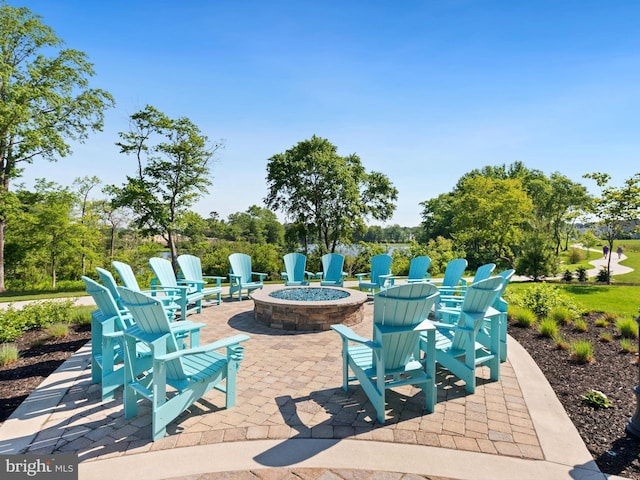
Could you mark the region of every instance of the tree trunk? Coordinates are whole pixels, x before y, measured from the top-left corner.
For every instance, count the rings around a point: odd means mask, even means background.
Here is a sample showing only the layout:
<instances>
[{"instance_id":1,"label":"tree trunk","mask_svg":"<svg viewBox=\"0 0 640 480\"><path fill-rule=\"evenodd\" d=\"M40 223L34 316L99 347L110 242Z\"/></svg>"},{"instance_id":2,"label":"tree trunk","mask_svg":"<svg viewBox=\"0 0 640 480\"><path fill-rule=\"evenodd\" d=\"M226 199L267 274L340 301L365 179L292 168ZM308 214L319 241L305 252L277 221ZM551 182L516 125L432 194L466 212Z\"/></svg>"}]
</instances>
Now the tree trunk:
<instances>
[{"instance_id":1,"label":"tree trunk","mask_svg":"<svg viewBox=\"0 0 640 480\"><path fill-rule=\"evenodd\" d=\"M115 247L115 233L116 231L115 226L111 226L110 239L110 258L112 261L114 257Z\"/></svg>"},{"instance_id":2,"label":"tree trunk","mask_svg":"<svg viewBox=\"0 0 640 480\"><path fill-rule=\"evenodd\" d=\"M5 229L6 223L4 220L0 220L0 292L6 292L5 283L5 272L4 268L5 264L4 259L5 247L4 249L5 241Z\"/></svg>"},{"instance_id":3,"label":"tree trunk","mask_svg":"<svg viewBox=\"0 0 640 480\"><path fill-rule=\"evenodd\" d=\"M172 230L168 230L167 233L167 237L166 237L171 257L171 261L174 272L177 274L178 269L177 260L177 250L174 237Z\"/></svg>"}]
</instances>

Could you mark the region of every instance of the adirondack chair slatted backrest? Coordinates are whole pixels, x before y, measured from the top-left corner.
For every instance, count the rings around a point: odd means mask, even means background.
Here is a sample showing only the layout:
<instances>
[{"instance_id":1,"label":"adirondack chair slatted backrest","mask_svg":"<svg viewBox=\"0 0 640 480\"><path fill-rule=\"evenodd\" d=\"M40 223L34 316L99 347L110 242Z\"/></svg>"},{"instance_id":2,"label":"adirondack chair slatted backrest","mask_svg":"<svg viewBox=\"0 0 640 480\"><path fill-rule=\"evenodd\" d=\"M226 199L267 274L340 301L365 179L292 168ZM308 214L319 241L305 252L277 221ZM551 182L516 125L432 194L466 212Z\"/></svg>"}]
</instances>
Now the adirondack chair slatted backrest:
<instances>
[{"instance_id":1,"label":"adirondack chair slatted backrest","mask_svg":"<svg viewBox=\"0 0 640 480\"><path fill-rule=\"evenodd\" d=\"M133 270L130 265L123 262L116 261L112 261L112 265L118 274L124 286L135 291L141 291Z\"/></svg>"},{"instance_id":2,"label":"adirondack chair slatted backrest","mask_svg":"<svg viewBox=\"0 0 640 480\"><path fill-rule=\"evenodd\" d=\"M408 275L408 281L417 281L424 280L427 274L428 269L431 263L430 257L426 256L419 256L411 259L410 264Z\"/></svg>"},{"instance_id":3,"label":"adirondack chair slatted backrest","mask_svg":"<svg viewBox=\"0 0 640 480\"><path fill-rule=\"evenodd\" d=\"M497 295L495 300L493 306L497 308L498 310L503 311L502 308L499 308L498 305L504 303L504 310L506 313L506 301L502 298L507 287L515 273L515 269L509 269L498 273L496 276L503 278L503 283L501 288Z\"/></svg>"},{"instance_id":4,"label":"adirondack chair slatted backrest","mask_svg":"<svg viewBox=\"0 0 640 480\"><path fill-rule=\"evenodd\" d=\"M165 259L157 257L153 257L149 259L149 263L160 285L165 288L178 288L178 282L172 267L171 262Z\"/></svg>"},{"instance_id":5,"label":"adirondack chair slatted backrest","mask_svg":"<svg viewBox=\"0 0 640 480\"><path fill-rule=\"evenodd\" d=\"M306 256L300 253L289 253L284 256L285 271L287 274L287 280L290 282L302 282L305 280L306 262Z\"/></svg>"},{"instance_id":6,"label":"adirondack chair slatted backrest","mask_svg":"<svg viewBox=\"0 0 640 480\"><path fill-rule=\"evenodd\" d=\"M344 257L343 255L334 253L329 253L322 256L323 274L323 280L328 281L341 282L343 277Z\"/></svg>"},{"instance_id":7,"label":"adirondack chair slatted backrest","mask_svg":"<svg viewBox=\"0 0 640 480\"><path fill-rule=\"evenodd\" d=\"M461 258L459 259L455 259L448 262L446 267L442 284L443 287L454 287L459 284L461 279L468 264L467 260Z\"/></svg>"},{"instance_id":8,"label":"adirondack chair slatted backrest","mask_svg":"<svg viewBox=\"0 0 640 480\"><path fill-rule=\"evenodd\" d=\"M105 319L112 318L114 319L116 330L122 331L131 325L131 321L127 321L123 317L114 298L108 288L85 276L81 276L82 279L85 285L86 292L92 296L97 307Z\"/></svg>"},{"instance_id":9,"label":"adirondack chair slatted backrest","mask_svg":"<svg viewBox=\"0 0 640 480\"><path fill-rule=\"evenodd\" d=\"M474 277L472 283L476 283L479 281L484 280L490 277L497 266L493 263L489 263L481 266L477 269Z\"/></svg>"},{"instance_id":10,"label":"adirondack chair slatted backrest","mask_svg":"<svg viewBox=\"0 0 640 480\"><path fill-rule=\"evenodd\" d=\"M371 283L378 284L382 282L379 276L385 275L389 275L391 272L392 257L387 254L380 254L372 257L371 260L371 275L370 279Z\"/></svg>"},{"instance_id":11,"label":"adirondack chair slatted backrest","mask_svg":"<svg viewBox=\"0 0 640 480\"><path fill-rule=\"evenodd\" d=\"M185 279L189 281L204 282L203 278L201 262L200 258L192 255L185 254L178 256L177 261L181 271Z\"/></svg>"},{"instance_id":12,"label":"adirondack chair slatted backrest","mask_svg":"<svg viewBox=\"0 0 640 480\"><path fill-rule=\"evenodd\" d=\"M98 274L99 278L102 283L111 293L113 298L116 302L119 309L123 310L124 308L121 303L119 293L117 290L117 285L115 280L112 274L108 270L98 267L97 266L96 270Z\"/></svg>"},{"instance_id":13,"label":"adirondack chair slatted backrest","mask_svg":"<svg viewBox=\"0 0 640 480\"><path fill-rule=\"evenodd\" d=\"M240 277L240 283L243 284L250 283L252 280L252 271L251 256L243 253L234 253L229 256L229 261L231 266L231 270L233 274Z\"/></svg>"},{"instance_id":14,"label":"adirondack chair slatted backrest","mask_svg":"<svg viewBox=\"0 0 640 480\"><path fill-rule=\"evenodd\" d=\"M485 314L494 301L501 290L504 280L501 276L497 276L472 284L468 289L463 302L457 325L462 328L456 328L452 344L452 350L460 350L464 349L468 331L473 333L474 339L484 319Z\"/></svg>"},{"instance_id":15,"label":"adirondack chair slatted backrest","mask_svg":"<svg viewBox=\"0 0 640 480\"><path fill-rule=\"evenodd\" d=\"M420 337L420 331L404 331L389 335L383 335L384 327L409 327L417 325L427 319L432 308L439 295L437 287L427 283L414 283L390 288L379 293L374 298L374 312L373 316L374 328L374 341L383 345L385 365L385 371L390 373L397 369L403 369L414 353Z\"/></svg>"},{"instance_id":16,"label":"adirondack chair slatted backrest","mask_svg":"<svg viewBox=\"0 0 640 480\"><path fill-rule=\"evenodd\" d=\"M118 287L119 292L124 304L131 312L140 330L147 334L166 337L166 353L172 353L178 351L179 347L174 335L171 330L170 324L161 301L143 294L124 287ZM179 358L165 363L167 370L167 377L171 379L186 380L186 376L183 368L182 359Z\"/></svg>"}]
</instances>

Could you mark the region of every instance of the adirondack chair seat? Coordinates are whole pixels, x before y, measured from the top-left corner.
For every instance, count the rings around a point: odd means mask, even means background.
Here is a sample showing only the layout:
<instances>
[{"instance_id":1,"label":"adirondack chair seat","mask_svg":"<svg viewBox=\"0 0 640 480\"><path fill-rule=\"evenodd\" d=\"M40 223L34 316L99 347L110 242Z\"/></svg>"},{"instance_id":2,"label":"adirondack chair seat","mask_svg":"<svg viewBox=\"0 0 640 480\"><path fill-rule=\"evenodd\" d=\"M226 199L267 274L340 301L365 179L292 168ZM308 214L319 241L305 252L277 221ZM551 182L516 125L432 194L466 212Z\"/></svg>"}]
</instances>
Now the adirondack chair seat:
<instances>
[{"instance_id":1,"label":"adirondack chair seat","mask_svg":"<svg viewBox=\"0 0 640 480\"><path fill-rule=\"evenodd\" d=\"M236 402L236 374L241 361L244 357L244 347L239 344L250 339L248 335L240 334L221 339L206 345L187 349L180 349L162 306L159 301L123 287L119 287L123 302L136 320L136 324L125 331L126 359L132 359L125 369L125 383L124 398L125 418L132 418L138 414L138 401L145 398L152 402L152 438L154 442L166 434L167 425L212 388L225 393L225 406L230 409ZM152 368L139 375L134 373L140 369L136 367L137 360L133 353L139 341L148 345L152 353Z\"/></svg>"},{"instance_id":2,"label":"adirondack chair seat","mask_svg":"<svg viewBox=\"0 0 640 480\"><path fill-rule=\"evenodd\" d=\"M348 392L348 383L354 380L358 381L376 410L376 419L381 423L385 423L386 390L392 388L405 385L414 385L424 392L424 407L427 412L433 412L436 398L435 373L435 327L426 319L438 295L436 287L428 284L413 284L393 287L378 293L374 298L374 314L373 339L362 337L346 326L339 323L330 327L340 335L342 342L343 376L343 390ZM421 335L430 340L426 346L427 350L424 359L420 358L420 341ZM349 370L354 373L351 377Z\"/></svg>"}]
</instances>

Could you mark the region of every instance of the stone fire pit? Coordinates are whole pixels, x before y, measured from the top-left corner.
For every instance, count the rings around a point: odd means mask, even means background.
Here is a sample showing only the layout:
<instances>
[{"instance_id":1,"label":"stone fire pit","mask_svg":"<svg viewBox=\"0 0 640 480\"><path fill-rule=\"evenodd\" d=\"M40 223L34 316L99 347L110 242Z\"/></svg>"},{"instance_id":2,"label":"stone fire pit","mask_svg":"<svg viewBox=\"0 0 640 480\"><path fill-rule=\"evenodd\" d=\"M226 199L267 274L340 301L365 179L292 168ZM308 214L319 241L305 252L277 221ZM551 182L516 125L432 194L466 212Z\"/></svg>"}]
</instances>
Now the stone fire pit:
<instances>
[{"instance_id":1,"label":"stone fire pit","mask_svg":"<svg viewBox=\"0 0 640 480\"><path fill-rule=\"evenodd\" d=\"M330 325L340 323L350 326L360 323L364 316L364 304L368 296L362 292L343 288L311 286L307 287L278 287L265 288L252 292L251 297L254 302L254 313L256 321L275 329L305 331L322 331L330 329Z\"/></svg>"}]
</instances>

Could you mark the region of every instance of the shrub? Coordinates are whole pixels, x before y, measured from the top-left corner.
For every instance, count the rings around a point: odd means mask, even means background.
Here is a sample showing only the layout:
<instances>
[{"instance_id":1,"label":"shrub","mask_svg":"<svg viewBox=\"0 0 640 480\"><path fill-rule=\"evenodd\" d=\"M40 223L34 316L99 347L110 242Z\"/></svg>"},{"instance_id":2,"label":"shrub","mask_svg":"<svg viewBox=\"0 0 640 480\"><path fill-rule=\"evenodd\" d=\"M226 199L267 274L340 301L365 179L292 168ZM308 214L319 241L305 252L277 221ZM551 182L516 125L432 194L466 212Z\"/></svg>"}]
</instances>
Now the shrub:
<instances>
[{"instance_id":1,"label":"shrub","mask_svg":"<svg viewBox=\"0 0 640 480\"><path fill-rule=\"evenodd\" d=\"M587 332L588 330L588 325L586 321L583 318L575 320L574 324L574 328L576 331L583 332Z\"/></svg>"},{"instance_id":2,"label":"shrub","mask_svg":"<svg viewBox=\"0 0 640 480\"><path fill-rule=\"evenodd\" d=\"M68 323L72 316L73 300L68 299L66 300L59 300L36 302L26 304L22 309L16 309L11 306L6 310L0 313L0 342L10 342L15 340L23 333L29 330L45 327L54 323Z\"/></svg>"},{"instance_id":3,"label":"shrub","mask_svg":"<svg viewBox=\"0 0 640 480\"><path fill-rule=\"evenodd\" d=\"M563 274L563 278L562 276L563 281L567 282L571 282L573 279L573 274L568 268Z\"/></svg>"},{"instance_id":4,"label":"shrub","mask_svg":"<svg viewBox=\"0 0 640 480\"><path fill-rule=\"evenodd\" d=\"M65 323L56 323L48 326L46 330L47 336L53 338L63 338L69 336L69 325Z\"/></svg>"},{"instance_id":5,"label":"shrub","mask_svg":"<svg viewBox=\"0 0 640 480\"><path fill-rule=\"evenodd\" d=\"M575 271L576 277L579 282L587 282L588 278L586 273L587 271L585 267L577 267Z\"/></svg>"},{"instance_id":6,"label":"shrub","mask_svg":"<svg viewBox=\"0 0 640 480\"><path fill-rule=\"evenodd\" d=\"M535 314L531 310L524 308L514 308L511 306L509 306L509 315L512 319L515 324L520 327L524 327L528 328L535 324L537 319Z\"/></svg>"},{"instance_id":7,"label":"shrub","mask_svg":"<svg viewBox=\"0 0 640 480\"><path fill-rule=\"evenodd\" d=\"M509 295L509 300L517 305L525 307L531 310L540 318L546 317L553 308L557 306L563 306L573 312L577 315L579 310L570 298L560 292L555 285L543 283L537 283L530 286L518 294Z\"/></svg>"},{"instance_id":8,"label":"shrub","mask_svg":"<svg viewBox=\"0 0 640 480\"><path fill-rule=\"evenodd\" d=\"M584 257L583 252L581 249L575 248L571 248L568 254L568 260L570 264L576 264L580 262Z\"/></svg>"},{"instance_id":9,"label":"shrub","mask_svg":"<svg viewBox=\"0 0 640 480\"><path fill-rule=\"evenodd\" d=\"M549 318L545 318L539 323L538 330L541 336L546 337L552 338L558 334L559 328L557 323L553 319Z\"/></svg>"},{"instance_id":10,"label":"shrub","mask_svg":"<svg viewBox=\"0 0 640 480\"><path fill-rule=\"evenodd\" d=\"M571 357L576 361L582 363L588 363L593 361L593 344L589 341L574 341L571 346Z\"/></svg>"},{"instance_id":11,"label":"shrub","mask_svg":"<svg viewBox=\"0 0 640 480\"><path fill-rule=\"evenodd\" d=\"M637 346L633 340L629 338L622 338L620 341L621 351L629 353L633 352L637 352Z\"/></svg>"},{"instance_id":12,"label":"shrub","mask_svg":"<svg viewBox=\"0 0 640 480\"><path fill-rule=\"evenodd\" d=\"M630 318L624 318L616 320L616 327L621 336L625 338L638 338L638 325L634 319Z\"/></svg>"},{"instance_id":13,"label":"shrub","mask_svg":"<svg viewBox=\"0 0 640 480\"><path fill-rule=\"evenodd\" d=\"M612 407L612 403L604 393L600 391L596 390L591 390L584 395L583 394L582 399L589 405L596 408L608 408Z\"/></svg>"},{"instance_id":14,"label":"shrub","mask_svg":"<svg viewBox=\"0 0 640 480\"><path fill-rule=\"evenodd\" d=\"M575 317L575 313L568 308L561 305L559 305L552 308L549 313L549 318L553 319L556 323L565 325L570 323Z\"/></svg>"},{"instance_id":15,"label":"shrub","mask_svg":"<svg viewBox=\"0 0 640 480\"><path fill-rule=\"evenodd\" d=\"M92 318L92 312L96 309L91 306L79 306L74 308L71 314L71 323L78 325L90 325Z\"/></svg>"},{"instance_id":16,"label":"shrub","mask_svg":"<svg viewBox=\"0 0 640 480\"><path fill-rule=\"evenodd\" d=\"M601 270L597 273L596 280L597 282L604 283L609 283L610 279L610 274L608 269L604 267L600 269Z\"/></svg>"},{"instance_id":17,"label":"shrub","mask_svg":"<svg viewBox=\"0 0 640 480\"><path fill-rule=\"evenodd\" d=\"M8 365L14 363L18 360L19 356L19 352L17 346L14 344L8 343L3 343L0 347L0 366Z\"/></svg>"}]
</instances>

